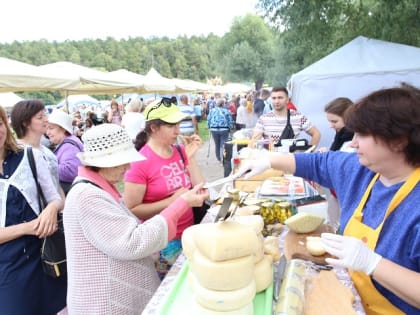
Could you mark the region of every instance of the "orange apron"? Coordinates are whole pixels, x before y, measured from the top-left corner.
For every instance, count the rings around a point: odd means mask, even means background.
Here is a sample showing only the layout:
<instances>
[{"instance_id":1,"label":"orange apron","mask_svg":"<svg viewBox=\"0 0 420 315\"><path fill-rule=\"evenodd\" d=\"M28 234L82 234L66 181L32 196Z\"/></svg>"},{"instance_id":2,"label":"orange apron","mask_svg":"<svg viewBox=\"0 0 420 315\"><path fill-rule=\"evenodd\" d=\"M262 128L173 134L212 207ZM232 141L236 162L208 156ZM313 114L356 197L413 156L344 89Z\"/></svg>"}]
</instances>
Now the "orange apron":
<instances>
[{"instance_id":1,"label":"orange apron","mask_svg":"<svg viewBox=\"0 0 420 315\"><path fill-rule=\"evenodd\" d=\"M362 222L364 207L374 184L379 177L377 173L372 179L358 206L351 217L346 226L343 234L357 238L363 241L370 249L374 250L376 246L381 230L386 219L400 203L412 190L416 185L420 179L420 168L417 168L410 176L407 181L403 184L394 196L390 203L382 221L376 229L373 229ZM404 313L392 304L380 293L376 289L372 282L370 277L364 273L359 271L350 271L351 277L361 297L367 315L403 315Z\"/></svg>"}]
</instances>

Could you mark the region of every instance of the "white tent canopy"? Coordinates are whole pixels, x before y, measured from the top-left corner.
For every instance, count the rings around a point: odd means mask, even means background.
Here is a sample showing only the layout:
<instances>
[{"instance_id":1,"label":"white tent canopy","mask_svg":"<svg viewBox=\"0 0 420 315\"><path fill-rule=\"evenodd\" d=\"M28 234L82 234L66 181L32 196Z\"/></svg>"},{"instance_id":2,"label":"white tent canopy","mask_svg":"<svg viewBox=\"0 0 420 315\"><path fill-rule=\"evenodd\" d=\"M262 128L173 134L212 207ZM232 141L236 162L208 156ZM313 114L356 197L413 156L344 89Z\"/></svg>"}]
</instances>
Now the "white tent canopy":
<instances>
[{"instance_id":1,"label":"white tent canopy","mask_svg":"<svg viewBox=\"0 0 420 315\"><path fill-rule=\"evenodd\" d=\"M67 78L68 80L78 82L77 86L70 87L62 90L69 94L100 94L109 93L134 92L142 89L142 82L133 82L127 81L119 76L112 73L101 71L69 62L57 62L37 67L45 73L52 77L59 76Z\"/></svg>"},{"instance_id":2,"label":"white tent canopy","mask_svg":"<svg viewBox=\"0 0 420 315\"><path fill-rule=\"evenodd\" d=\"M329 147L334 137L334 131L330 128L324 112L324 106L332 100L338 97L348 97L354 102L378 89L399 86L402 81L420 88L420 48L372 39L360 36L325 57L292 76L288 84L293 103L297 106L298 110L305 114L320 129L322 136L320 146Z\"/></svg>"},{"instance_id":3,"label":"white tent canopy","mask_svg":"<svg viewBox=\"0 0 420 315\"><path fill-rule=\"evenodd\" d=\"M0 106L2 106L5 110L10 109L18 102L24 99L21 98L21 97L16 94L12 92L7 92L3 93L0 93Z\"/></svg>"},{"instance_id":4,"label":"white tent canopy","mask_svg":"<svg viewBox=\"0 0 420 315\"><path fill-rule=\"evenodd\" d=\"M75 88L77 85L77 81L69 79L60 74L56 74L52 76L35 66L21 62L1 57L0 58L0 91L5 92L28 91L39 91L62 90Z\"/></svg>"}]
</instances>

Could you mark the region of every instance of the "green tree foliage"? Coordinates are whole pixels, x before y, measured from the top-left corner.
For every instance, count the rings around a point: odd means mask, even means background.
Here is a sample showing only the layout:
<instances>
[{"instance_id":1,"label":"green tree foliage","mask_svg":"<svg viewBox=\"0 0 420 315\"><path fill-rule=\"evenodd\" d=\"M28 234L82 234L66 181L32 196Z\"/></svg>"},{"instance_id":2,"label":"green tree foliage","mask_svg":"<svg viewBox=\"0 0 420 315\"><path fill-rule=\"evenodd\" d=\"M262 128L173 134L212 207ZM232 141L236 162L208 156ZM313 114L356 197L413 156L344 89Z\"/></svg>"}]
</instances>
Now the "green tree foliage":
<instances>
[{"instance_id":1,"label":"green tree foliage","mask_svg":"<svg viewBox=\"0 0 420 315\"><path fill-rule=\"evenodd\" d=\"M416 46L420 46L420 2L416 0L402 0L398 1L380 0L309 0L305 1L285 0L260 0L257 5L270 25L277 29L279 33L276 44L275 65L278 72L270 73L272 81L286 83L290 75L315 62L356 37L360 35L372 38Z\"/></svg>"},{"instance_id":2,"label":"green tree foliage","mask_svg":"<svg viewBox=\"0 0 420 315\"><path fill-rule=\"evenodd\" d=\"M219 44L217 53L221 61L218 65L218 68L225 78L232 81L250 81L255 82L256 89L260 89L265 80L267 71L273 66L273 45L274 35L270 29L265 25L263 19L255 15L249 14L243 17L236 17L229 32L225 34Z\"/></svg>"}]
</instances>

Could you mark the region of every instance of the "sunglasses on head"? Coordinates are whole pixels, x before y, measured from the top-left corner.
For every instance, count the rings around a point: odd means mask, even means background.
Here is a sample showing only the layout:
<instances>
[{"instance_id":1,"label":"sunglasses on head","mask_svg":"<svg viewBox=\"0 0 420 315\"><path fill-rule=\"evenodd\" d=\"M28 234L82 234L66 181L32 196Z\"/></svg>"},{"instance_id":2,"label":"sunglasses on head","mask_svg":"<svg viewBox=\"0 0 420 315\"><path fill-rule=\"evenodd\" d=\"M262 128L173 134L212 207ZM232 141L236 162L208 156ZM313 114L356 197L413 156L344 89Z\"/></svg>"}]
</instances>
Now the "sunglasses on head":
<instances>
[{"instance_id":1,"label":"sunglasses on head","mask_svg":"<svg viewBox=\"0 0 420 315\"><path fill-rule=\"evenodd\" d=\"M177 105L177 100L175 96L174 96L170 98L168 97L162 97L162 99L150 109L148 113L147 112L146 120L148 120L148 118L151 112L156 109L160 107L162 105L169 108L173 104Z\"/></svg>"}]
</instances>

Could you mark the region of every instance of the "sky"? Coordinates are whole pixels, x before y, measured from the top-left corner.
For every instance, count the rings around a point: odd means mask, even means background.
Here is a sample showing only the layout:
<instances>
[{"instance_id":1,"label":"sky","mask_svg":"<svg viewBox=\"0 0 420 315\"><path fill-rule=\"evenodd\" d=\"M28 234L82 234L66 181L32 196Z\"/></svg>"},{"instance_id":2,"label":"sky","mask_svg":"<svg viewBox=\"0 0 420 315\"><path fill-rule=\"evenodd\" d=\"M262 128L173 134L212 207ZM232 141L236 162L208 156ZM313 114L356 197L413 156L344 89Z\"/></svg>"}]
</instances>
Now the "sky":
<instances>
[{"instance_id":1,"label":"sky","mask_svg":"<svg viewBox=\"0 0 420 315\"><path fill-rule=\"evenodd\" d=\"M138 37L146 38L166 36L173 39L178 36L207 35L211 33L220 36L228 32L234 17L256 12L255 7L257 0L1 0L2 16L0 20L0 43L5 43L40 40L55 41L61 42L66 40L105 39L110 36L117 40Z\"/></svg>"}]
</instances>

